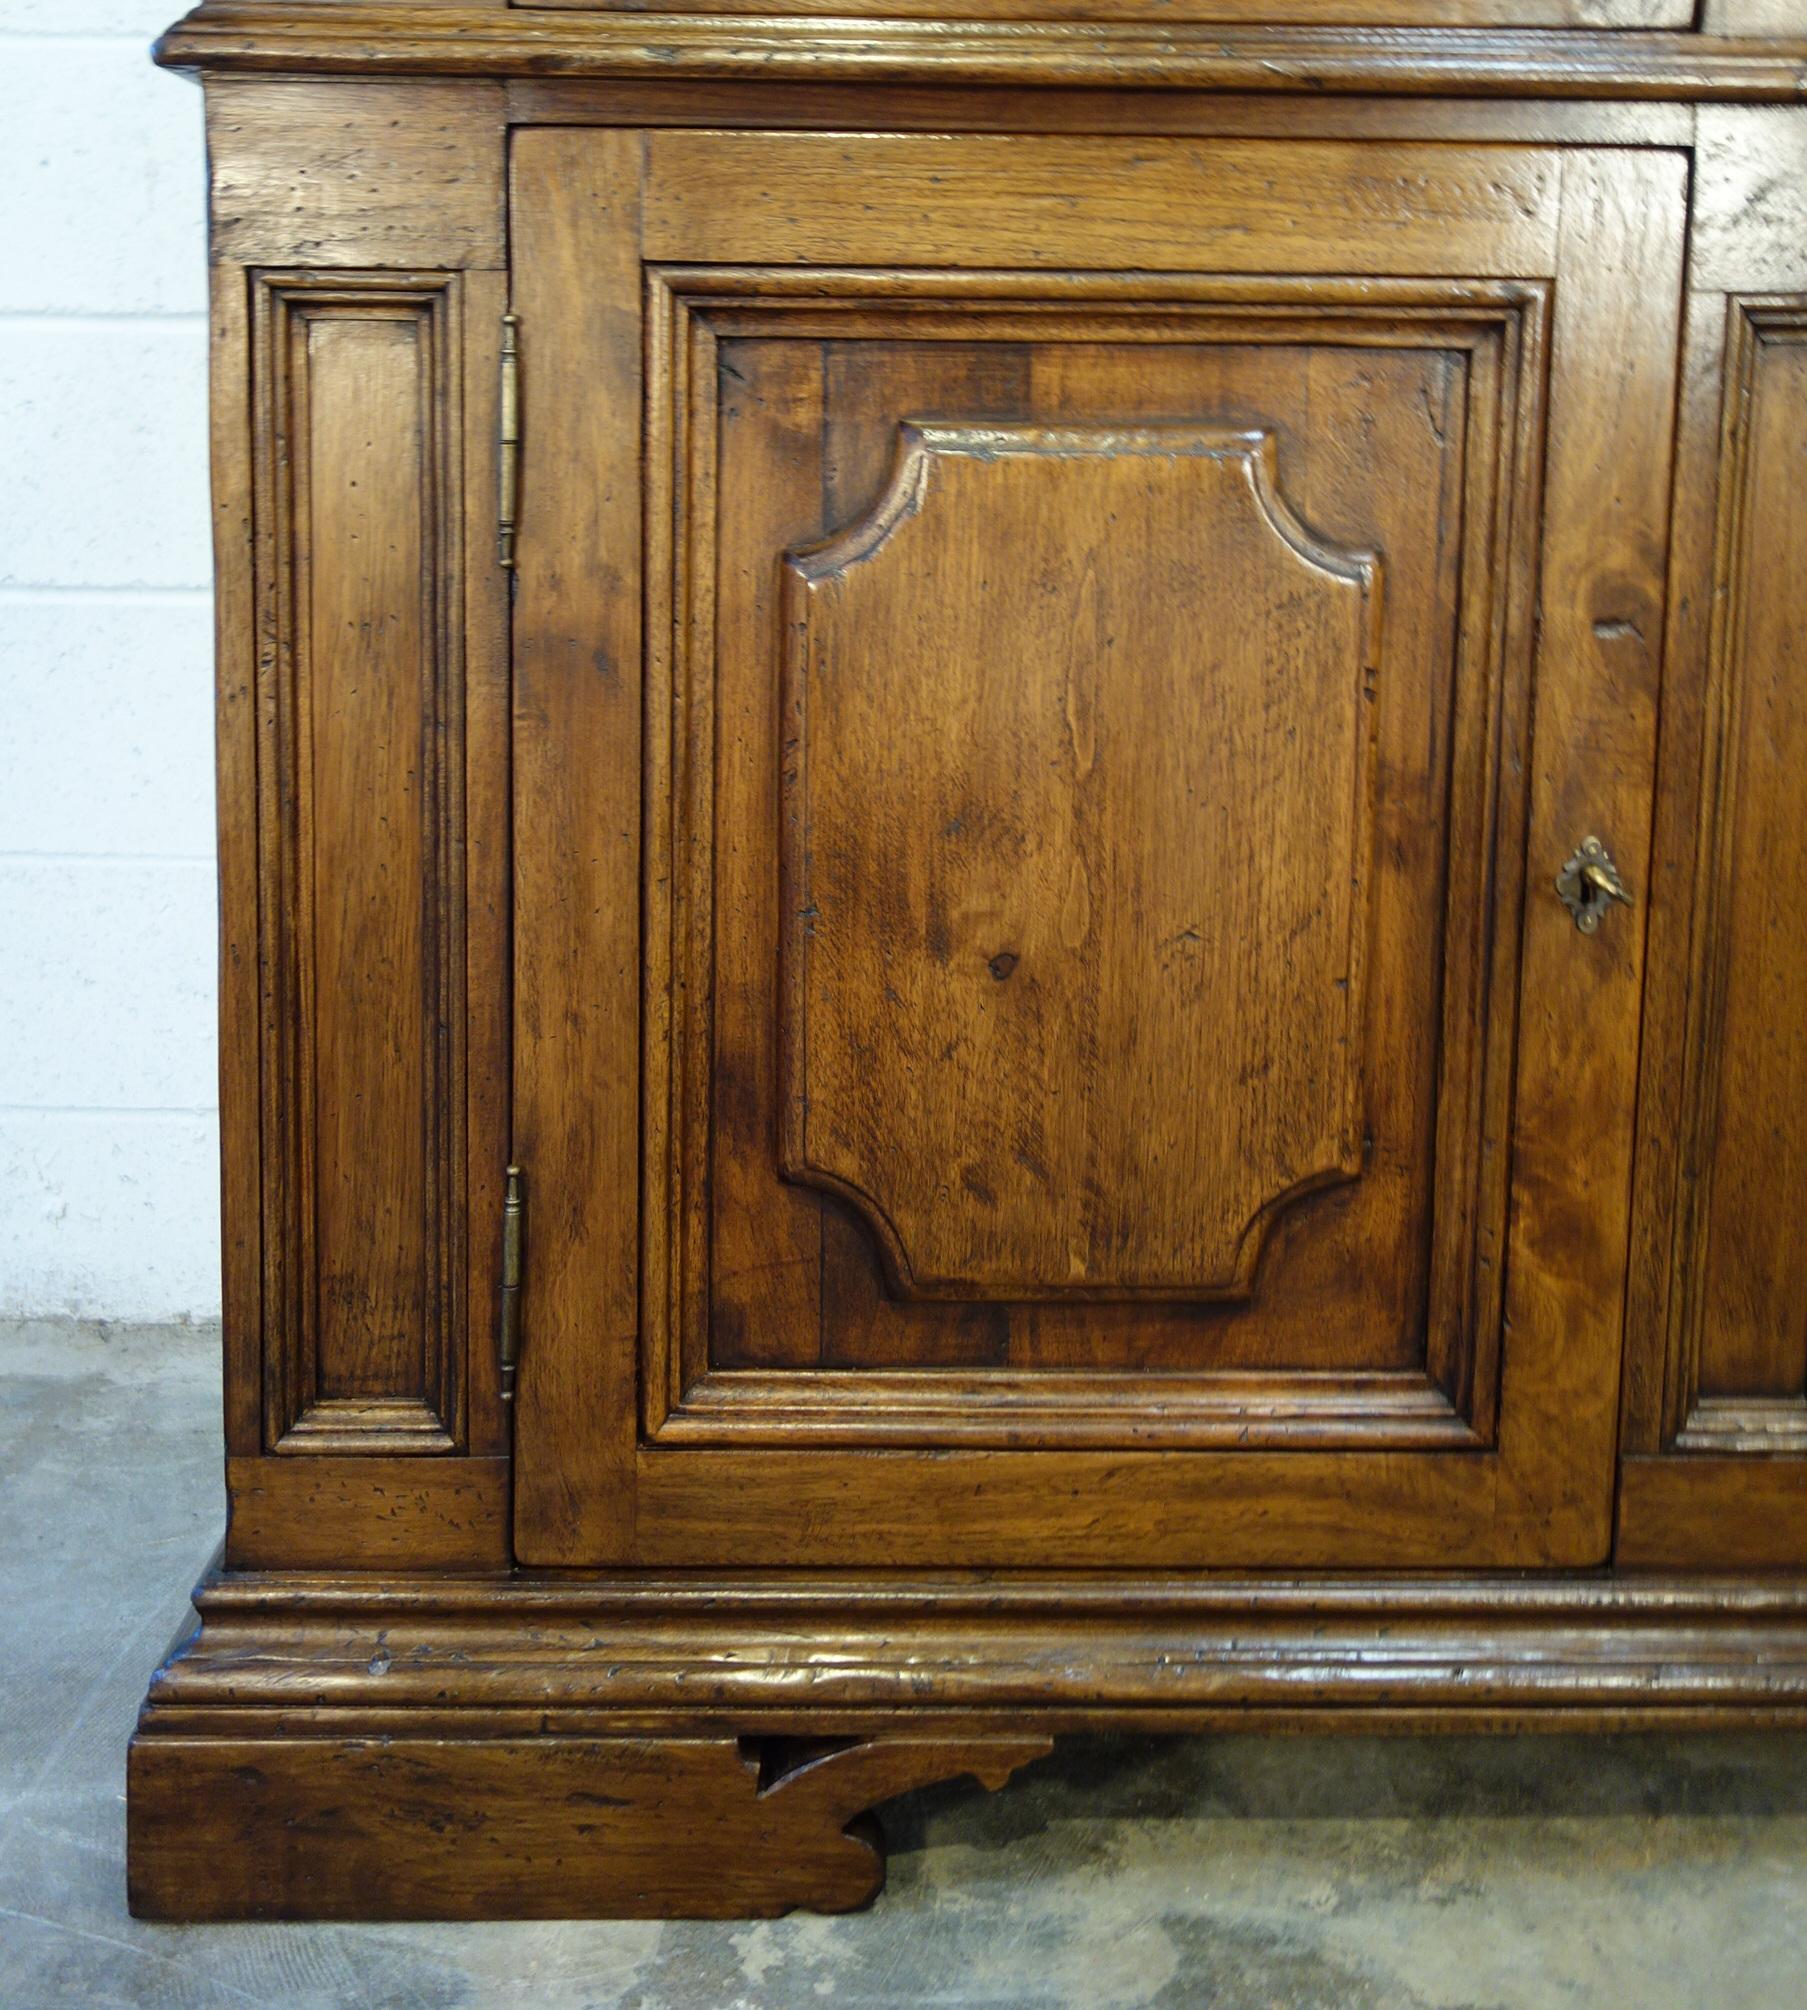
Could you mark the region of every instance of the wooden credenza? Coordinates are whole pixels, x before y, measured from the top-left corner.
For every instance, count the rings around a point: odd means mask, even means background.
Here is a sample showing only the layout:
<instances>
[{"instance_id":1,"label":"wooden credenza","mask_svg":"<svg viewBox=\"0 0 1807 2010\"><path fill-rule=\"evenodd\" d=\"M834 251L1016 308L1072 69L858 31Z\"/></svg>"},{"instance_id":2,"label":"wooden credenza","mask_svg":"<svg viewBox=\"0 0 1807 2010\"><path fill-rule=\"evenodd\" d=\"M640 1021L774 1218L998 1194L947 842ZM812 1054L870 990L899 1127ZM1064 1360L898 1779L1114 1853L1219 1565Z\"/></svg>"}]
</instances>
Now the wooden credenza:
<instances>
[{"instance_id":1,"label":"wooden credenza","mask_svg":"<svg viewBox=\"0 0 1807 2010\"><path fill-rule=\"evenodd\" d=\"M961 1772L996 1784L1063 1730L1807 1725L1807 6L1778 0L1130 0L837 4L831 16L322 0L207 0L160 52L206 80L211 165L221 868L228 1533L193 1635L155 1675L129 1763L132 1902L163 1918L748 1913L860 1904L883 1877L874 1803Z\"/></svg>"}]
</instances>

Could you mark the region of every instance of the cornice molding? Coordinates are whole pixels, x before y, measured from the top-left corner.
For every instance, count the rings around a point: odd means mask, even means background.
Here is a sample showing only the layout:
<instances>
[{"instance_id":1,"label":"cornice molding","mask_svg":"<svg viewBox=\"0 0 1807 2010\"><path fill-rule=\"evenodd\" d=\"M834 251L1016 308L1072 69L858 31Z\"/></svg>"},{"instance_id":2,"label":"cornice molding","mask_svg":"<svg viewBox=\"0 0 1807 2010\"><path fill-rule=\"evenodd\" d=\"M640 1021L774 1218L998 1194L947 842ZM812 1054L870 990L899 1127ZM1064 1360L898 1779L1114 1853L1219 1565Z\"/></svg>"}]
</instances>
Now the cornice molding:
<instances>
[{"instance_id":1,"label":"cornice molding","mask_svg":"<svg viewBox=\"0 0 1807 2010\"><path fill-rule=\"evenodd\" d=\"M207 0L160 39L155 58L166 67L220 74L512 77L1148 88L1271 93L1773 103L1807 102L1807 41L1730 40L1685 33L1291 28L1109 22L1000 22L689 16L360 4L358 0Z\"/></svg>"}]
</instances>

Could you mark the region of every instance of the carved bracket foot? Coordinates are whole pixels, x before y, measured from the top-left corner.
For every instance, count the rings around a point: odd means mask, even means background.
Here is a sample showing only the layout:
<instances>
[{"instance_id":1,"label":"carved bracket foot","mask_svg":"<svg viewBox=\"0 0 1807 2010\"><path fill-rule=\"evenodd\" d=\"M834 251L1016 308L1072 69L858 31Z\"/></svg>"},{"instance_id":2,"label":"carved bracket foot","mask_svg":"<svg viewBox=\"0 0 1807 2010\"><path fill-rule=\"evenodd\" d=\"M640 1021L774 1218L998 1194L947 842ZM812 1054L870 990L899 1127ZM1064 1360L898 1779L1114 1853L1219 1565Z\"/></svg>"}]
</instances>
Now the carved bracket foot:
<instances>
[{"instance_id":1,"label":"carved bracket foot","mask_svg":"<svg viewBox=\"0 0 1807 2010\"><path fill-rule=\"evenodd\" d=\"M903 1791L969 1773L992 1789L1051 1746L1047 1737L801 1739L532 1737L516 1738L198 1738L152 1734L134 1740L129 1767L129 1895L134 1915L165 1920L284 1919L378 1920L567 1917L772 1917L799 1907L835 1913L869 1904L885 1882L883 1837L869 1809Z\"/></svg>"}]
</instances>

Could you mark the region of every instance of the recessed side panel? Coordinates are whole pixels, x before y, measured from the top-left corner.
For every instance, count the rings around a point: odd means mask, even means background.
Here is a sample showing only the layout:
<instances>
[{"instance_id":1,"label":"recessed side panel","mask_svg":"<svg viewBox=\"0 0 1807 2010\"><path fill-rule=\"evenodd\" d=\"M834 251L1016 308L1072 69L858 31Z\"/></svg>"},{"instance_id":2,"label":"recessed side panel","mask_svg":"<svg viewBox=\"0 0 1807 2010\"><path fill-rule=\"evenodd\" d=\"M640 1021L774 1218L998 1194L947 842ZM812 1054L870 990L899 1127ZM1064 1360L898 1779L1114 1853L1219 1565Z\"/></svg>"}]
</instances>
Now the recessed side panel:
<instances>
[{"instance_id":1,"label":"recessed side panel","mask_svg":"<svg viewBox=\"0 0 1807 2010\"><path fill-rule=\"evenodd\" d=\"M459 278L455 275L295 273L254 275L260 593L272 649L264 664L261 826L266 1027L264 1095L272 1152L266 1164L266 1447L284 1452L447 1451L461 1436L463 1059L462 656L457 608L462 526Z\"/></svg>"},{"instance_id":2,"label":"recessed side panel","mask_svg":"<svg viewBox=\"0 0 1807 2010\"><path fill-rule=\"evenodd\" d=\"M1699 1001L1686 1084L1683 1149L1693 1176L1680 1221L1669 1421L1675 1445L1695 1451L1807 1451L1807 1252L1798 1228L1807 1206L1807 826L1800 815L1800 776L1807 763L1807 652L1807 521L1798 505L1800 471L1807 458L1807 298L1735 299L1730 303L1716 623L1710 669L1711 734L1697 932Z\"/></svg>"},{"instance_id":3,"label":"recessed side panel","mask_svg":"<svg viewBox=\"0 0 1807 2010\"><path fill-rule=\"evenodd\" d=\"M1674 589L1669 624L1641 1091L1637 1236L1632 1275L1617 1557L1631 1567L1798 1568L1807 1563L1807 1272L1799 1224L1807 1201L1807 846L1802 827L1807 542L1799 499L1807 448L1807 257L1799 224L1807 119L1797 111L1702 109L1685 348Z\"/></svg>"}]
</instances>

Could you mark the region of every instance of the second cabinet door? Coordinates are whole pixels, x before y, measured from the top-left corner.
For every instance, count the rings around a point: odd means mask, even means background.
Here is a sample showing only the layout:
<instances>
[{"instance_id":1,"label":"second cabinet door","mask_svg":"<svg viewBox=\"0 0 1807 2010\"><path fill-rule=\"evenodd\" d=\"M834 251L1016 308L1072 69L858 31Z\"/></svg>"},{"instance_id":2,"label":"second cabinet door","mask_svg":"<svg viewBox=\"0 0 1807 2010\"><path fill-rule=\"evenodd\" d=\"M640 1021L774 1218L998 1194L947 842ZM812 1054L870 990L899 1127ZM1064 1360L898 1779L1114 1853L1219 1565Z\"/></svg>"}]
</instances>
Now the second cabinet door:
<instances>
[{"instance_id":1,"label":"second cabinet door","mask_svg":"<svg viewBox=\"0 0 1807 2010\"><path fill-rule=\"evenodd\" d=\"M528 430L516 624L516 1131L532 1194L517 1477L517 1550L528 1564L1197 1565L1596 1564L1609 1545L1650 781L1685 182L1679 155L1413 145L538 130L516 136L512 225ZM1583 934L1553 891L1555 873L1588 835L1615 856L1634 897Z\"/></svg>"}]
</instances>

